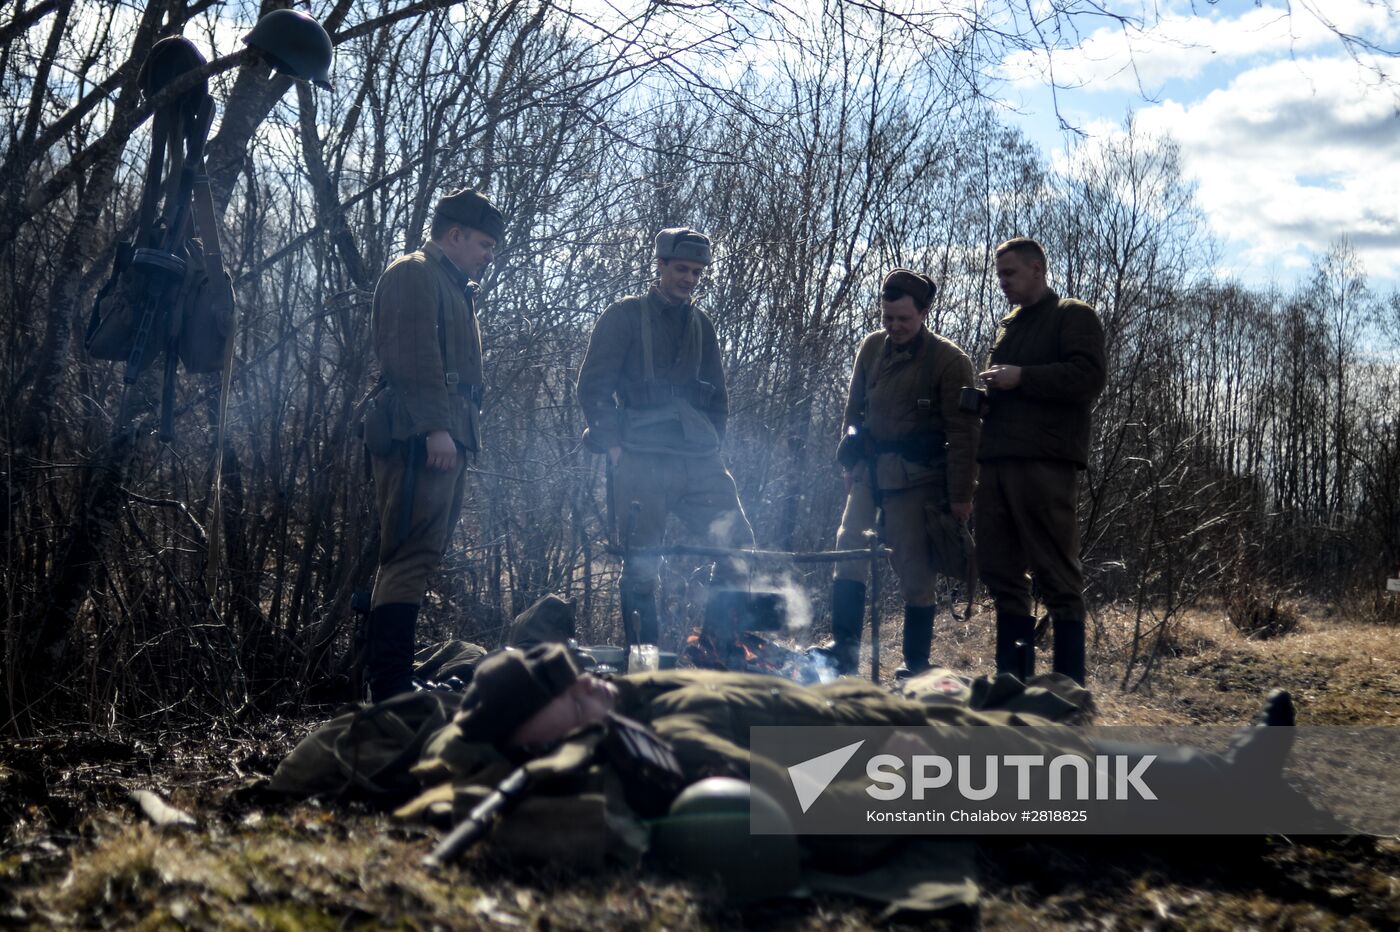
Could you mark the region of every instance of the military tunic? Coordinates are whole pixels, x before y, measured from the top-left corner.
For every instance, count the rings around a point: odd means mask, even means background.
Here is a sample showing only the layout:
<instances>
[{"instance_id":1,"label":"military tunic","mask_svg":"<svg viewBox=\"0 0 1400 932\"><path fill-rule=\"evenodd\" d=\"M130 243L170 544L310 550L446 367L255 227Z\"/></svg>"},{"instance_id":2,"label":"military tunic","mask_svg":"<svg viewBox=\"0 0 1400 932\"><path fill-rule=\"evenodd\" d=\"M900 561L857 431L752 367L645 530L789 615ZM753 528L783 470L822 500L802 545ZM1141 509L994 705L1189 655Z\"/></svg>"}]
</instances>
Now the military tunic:
<instances>
[{"instance_id":1,"label":"military tunic","mask_svg":"<svg viewBox=\"0 0 1400 932\"><path fill-rule=\"evenodd\" d=\"M437 569L461 508L466 470L465 458L460 456L456 470L429 470L424 464L426 434L447 429L462 454L478 451L482 368L480 331L475 312L476 285L450 261L436 243L428 241L419 249L394 261L380 278L373 300L373 342L385 386L374 401L390 444L371 452L381 533L378 571L371 600L374 607L395 603L421 605L429 575Z\"/></svg>"},{"instance_id":2,"label":"military tunic","mask_svg":"<svg viewBox=\"0 0 1400 932\"><path fill-rule=\"evenodd\" d=\"M1086 467L1089 452L1092 403L1104 388L1106 365L1103 328L1092 306L1051 292L1033 305L1016 308L1003 320L987 363L1021 366L1021 382L1015 389L990 392L978 456L982 471L975 507L981 574L1000 612L1027 616L1032 609L1029 569L1034 575L1051 617L1072 619L1084 617L1083 582L1076 511L1078 471Z\"/></svg>"},{"instance_id":3,"label":"military tunic","mask_svg":"<svg viewBox=\"0 0 1400 932\"><path fill-rule=\"evenodd\" d=\"M930 530L948 515L950 503L971 503L977 474L976 453L979 428L978 416L957 410L962 387L973 383L972 363L959 346L922 328L904 349L896 346L883 331L871 334L863 341L855 362L842 429L857 424L873 446L872 453L885 516L884 541L893 551L891 562L899 578L904 602L915 607L935 605L936 573L951 570L940 566L930 543ZM867 459L856 466L837 538L837 549L856 549L866 545L865 533L875 526L875 506ZM836 578L864 582L867 566L857 561L837 565Z\"/></svg>"},{"instance_id":4,"label":"military tunic","mask_svg":"<svg viewBox=\"0 0 1400 932\"><path fill-rule=\"evenodd\" d=\"M591 451L602 453L619 446L623 453L613 472L614 540L625 549L661 546L668 514L677 514L691 534L706 538L715 545L738 548L754 546L753 532L738 498L736 486L720 455L728 415L728 398L717 338L710 318L690 303L670 304L654 285L646 294L623 299L606 309L595 326L576 386L587 425L585 440ZM651 598L659 572L660 558L635 556L624 559L622 586L644 598ZM718 581L733 581L743 573L737 564L727 561L720 564Z\"/></svg>"}]
</instances>

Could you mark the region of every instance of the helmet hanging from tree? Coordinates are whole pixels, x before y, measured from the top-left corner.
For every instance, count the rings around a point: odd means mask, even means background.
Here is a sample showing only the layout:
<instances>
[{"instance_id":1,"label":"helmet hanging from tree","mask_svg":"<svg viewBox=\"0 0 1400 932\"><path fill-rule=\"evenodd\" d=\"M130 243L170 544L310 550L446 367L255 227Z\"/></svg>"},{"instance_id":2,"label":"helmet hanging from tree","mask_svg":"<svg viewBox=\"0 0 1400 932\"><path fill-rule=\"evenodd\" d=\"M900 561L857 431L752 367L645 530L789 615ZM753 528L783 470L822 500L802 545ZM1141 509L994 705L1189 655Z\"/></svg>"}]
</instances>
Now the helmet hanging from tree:
<instances>
[{"instance_id":1,"label":"helmet hanging from tree","mask_svg":"<svg viewBox=\"0 0 1400 932\"><path fill-rule=\"evenodd\" d=\"M252 30L243 40L248 46L262 54L275 70L291 77L310 81L323 88L331 89L329 73L333 57L333 48L329 33L313 18L302 11L283 9L272 11L260 18Z\"/></svg>"}]
</instances>

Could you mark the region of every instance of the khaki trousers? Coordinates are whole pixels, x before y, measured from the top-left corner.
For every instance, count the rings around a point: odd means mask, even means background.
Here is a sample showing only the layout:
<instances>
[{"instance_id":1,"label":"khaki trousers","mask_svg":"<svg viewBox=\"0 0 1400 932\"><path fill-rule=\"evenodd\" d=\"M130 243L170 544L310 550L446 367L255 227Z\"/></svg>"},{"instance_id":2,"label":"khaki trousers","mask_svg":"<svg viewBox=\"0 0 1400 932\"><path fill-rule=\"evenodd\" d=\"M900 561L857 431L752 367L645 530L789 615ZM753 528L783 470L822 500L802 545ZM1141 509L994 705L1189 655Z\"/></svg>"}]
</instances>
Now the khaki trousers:
<instances>
[{"instance_id":1,"label":"khaki trousers","mask_svg":"<svg viewBox=\"0 0 1400 932\"><path fill-rule=\"evenodd\" d=\"M752 548L755 542L752 529L738 498L736 485L718 453L697 456L624 451L613 473L615 518L621 546L626 549L659 547L663 542L668 514L679 516L689 534L717 547ZM653 592L660 570L661 557L635 555L624 560L621 586L639 592ZM715 583L740 583L747 578L748 569L741 560L717 561Z\"/></svg>"},{"instance_id":2,"label":"khaki trousers","mask_svg":"<svg viewBox=\"0 0 1400 932\"><path fill-rule=\"evenodd\" d=\"M426 592L429 576L438 568L462 507L467 463L459 448L458 468L448 471L430 470L423 463L423 439L417 438L416 472L408 533L401 538L406 481L408 473L407 443L395 443L395 453L388 456L372 456L377 508L380 522L379 566L373 589L372 606L400 603L421 605Z\"/></svg>"},{"instance_id":3,"label":"khaki trousers","mask_svg":"<svg viewBox=\"0 0 1400 932\"><path fill-rule=\"evenodd\" d=\"M1076 511L1078 472L1074 464L1065 461L1008 459L982 462L974 503L975 525L981 576L1000 613L1029 616L1032 612L1031 577L1033 573L1044 604L1053 618L1084 619L1083 575L1079 557L1079 531Z\"/></svg>"},{"instance_id":4,"label":"khaki trousers","mask_svg":"<svg viewBox=\"0 0 1400 932\"><path fill-rule=\"evenodd\" d=\"M939 480L903 489L883 490L882 501L885 514L884 543L893 551L889 560L899 580L901 594L906 605L926 607L937 604L936 584L937 574L929 545L927 510L947 508L945 484L940 471ZM869 540L865 533L875 527L875 508L866 467L861 463L853 472L853 484L847 500L836 542L837 550L868 548ZM865 583L869 565L863 561L849 561L837 565L835 578Z\"/></svg>"}]
</instances>

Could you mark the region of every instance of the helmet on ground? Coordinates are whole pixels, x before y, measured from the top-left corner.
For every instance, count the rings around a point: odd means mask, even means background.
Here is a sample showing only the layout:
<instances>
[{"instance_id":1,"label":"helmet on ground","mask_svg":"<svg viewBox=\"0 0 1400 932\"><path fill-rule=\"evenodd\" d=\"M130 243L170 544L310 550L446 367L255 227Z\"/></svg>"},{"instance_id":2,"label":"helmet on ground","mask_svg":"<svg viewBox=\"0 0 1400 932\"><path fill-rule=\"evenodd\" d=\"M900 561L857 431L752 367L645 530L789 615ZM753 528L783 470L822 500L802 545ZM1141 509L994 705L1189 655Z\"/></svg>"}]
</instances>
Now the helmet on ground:
<instances>
[{"instance_id":1,"label":"helmet on ground","mask_svg":"<svg viewBox=\"0 0 1400 932\"><path fill-rule=\"evenodd\" d=\"M264 56L275 70L291 77L310 81L324 88L331 88L329 73L333 56L333 46L329 35L319 22L306 13L296 10L283 9L272 11L261 17L243 41Z\"/></svg>"},{"instance_id":2,"label":"helmet on ground","mask_svg":"<svg viewBox=\"0 0 1400 932\"><path fill-rule=\"evenodd\" d=\"M667 816L652 825L652 852L664 867L698 881L718 881L728 902L736 906L793 893L800 883L800 856L797 840L785 811L770 795L742 780L726 777L710 777L689 786L674 801ZM785 834L753 834L750 829L750 807L761 824L786 828Z\"/></svg>"}]
</instances>

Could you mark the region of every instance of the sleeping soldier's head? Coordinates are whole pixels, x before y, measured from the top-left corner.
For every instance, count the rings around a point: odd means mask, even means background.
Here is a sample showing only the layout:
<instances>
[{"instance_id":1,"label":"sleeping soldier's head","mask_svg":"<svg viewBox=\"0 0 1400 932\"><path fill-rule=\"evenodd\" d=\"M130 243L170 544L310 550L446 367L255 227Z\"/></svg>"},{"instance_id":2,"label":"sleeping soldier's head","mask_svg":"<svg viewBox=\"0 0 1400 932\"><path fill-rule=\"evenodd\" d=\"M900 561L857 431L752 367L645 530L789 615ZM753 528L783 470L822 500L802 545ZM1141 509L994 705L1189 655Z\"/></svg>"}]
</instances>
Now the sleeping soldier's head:
<instances>
[{"instance_id":1,"label":"sleeping soldier's head","mask_svg":"<svg viewBox=\"0 0 1400 932\"><path fill-rule=\"evenodd\" d=\"M482 660L464 694L456 721L465 740L490 743L502 748L552 744L583 727L602 721L616 704L616 686L591 674L581 673L568 649L558 644L543 644L524 650L506 649Z\"/></svg>"}]
</instances>

